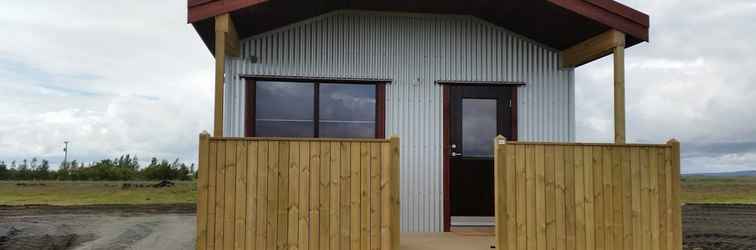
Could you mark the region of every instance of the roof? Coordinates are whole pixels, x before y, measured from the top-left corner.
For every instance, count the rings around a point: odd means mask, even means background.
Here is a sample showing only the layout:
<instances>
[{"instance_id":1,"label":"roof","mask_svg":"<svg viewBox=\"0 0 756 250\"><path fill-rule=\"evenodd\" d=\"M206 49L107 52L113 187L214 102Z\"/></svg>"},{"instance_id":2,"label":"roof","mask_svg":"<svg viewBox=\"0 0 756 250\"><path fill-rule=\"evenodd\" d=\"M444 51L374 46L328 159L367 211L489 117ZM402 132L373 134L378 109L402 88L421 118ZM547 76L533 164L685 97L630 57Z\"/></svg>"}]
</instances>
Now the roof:
<instances>
[{"instance_id":1,"label":"roof","mask_svg":"<svg viewBox=\"0 0 756 250\"><path fill-rule=\"evenodd\" d=\"M333 11L344 9L420 13L472 15L559 50L564 50L590 38L612 29L627 33L627 47L649 40L649 16L643 13L612 0L485 0L349 0L188 0L188 22L194 26L200 36L211 51L214 49L213 16L230 13L240 40Z\"/></svg>"}]
</instances>

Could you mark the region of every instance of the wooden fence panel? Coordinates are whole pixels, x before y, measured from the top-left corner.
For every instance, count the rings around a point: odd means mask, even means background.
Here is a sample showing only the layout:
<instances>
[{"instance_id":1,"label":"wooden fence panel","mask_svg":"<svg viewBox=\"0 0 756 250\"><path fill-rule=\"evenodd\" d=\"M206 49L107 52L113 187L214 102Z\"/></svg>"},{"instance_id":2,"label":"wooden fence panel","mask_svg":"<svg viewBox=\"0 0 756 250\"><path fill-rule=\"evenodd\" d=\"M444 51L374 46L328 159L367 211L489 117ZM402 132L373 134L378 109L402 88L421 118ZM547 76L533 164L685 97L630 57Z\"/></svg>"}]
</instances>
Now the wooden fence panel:
<instances>
[{"instance_id":1,"label":"wooden fence panel","mask_svg":"<svg viewBox=\"0 0 756 250\"><path fill-rule=\"evenodd\" d=\"M629 249L652 250L682 250L680 188L680 159L679 142L672 140L662 145L638 144L601 144L508 142L502 137L497 137L495 145L495 179L496 241L497 249Z\"/></svg>"},{"instance_id":2,"label":"wooden fence panel","mask_svg":"<svg viewBox=\"0 0 756 250\"><path fill-rule=\"evenodd\" d=\"M386 250L399 249L399 139L394 137L388 140L370 139L363 140L254 138L218 138L200 134L198 192L197 249L341 249Z\"/></svg>"}]
</instances>

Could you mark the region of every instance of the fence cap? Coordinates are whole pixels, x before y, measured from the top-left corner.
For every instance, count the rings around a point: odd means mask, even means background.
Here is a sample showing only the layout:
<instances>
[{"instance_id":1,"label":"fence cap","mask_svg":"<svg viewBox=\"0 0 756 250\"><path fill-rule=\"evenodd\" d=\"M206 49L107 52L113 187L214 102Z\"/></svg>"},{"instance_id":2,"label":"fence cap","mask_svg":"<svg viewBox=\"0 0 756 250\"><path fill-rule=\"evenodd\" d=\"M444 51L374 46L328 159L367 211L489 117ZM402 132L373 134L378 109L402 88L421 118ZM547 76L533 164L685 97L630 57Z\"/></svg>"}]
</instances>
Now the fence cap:
<instances>
[{"instance_id":1,"label":"fence cap","mask_svg":"<svg viewBox=\"0 0 756 250\"><path fill-rule=\"evenodd\" d=\"M495 143L500 145L504 145L508 142L507 141L506 137L502 136L503 135L498 135L495 139Z\"/></svg>"}]
</instances>

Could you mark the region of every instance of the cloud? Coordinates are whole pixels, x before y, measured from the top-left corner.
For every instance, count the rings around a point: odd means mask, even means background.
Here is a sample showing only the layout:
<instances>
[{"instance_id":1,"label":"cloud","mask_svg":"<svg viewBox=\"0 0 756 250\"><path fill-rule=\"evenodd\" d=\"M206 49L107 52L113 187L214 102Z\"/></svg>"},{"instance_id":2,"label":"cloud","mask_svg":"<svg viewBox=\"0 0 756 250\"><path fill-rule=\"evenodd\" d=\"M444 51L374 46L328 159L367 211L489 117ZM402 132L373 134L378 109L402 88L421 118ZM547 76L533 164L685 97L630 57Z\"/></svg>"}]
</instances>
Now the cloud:
<instances>
[{"instance_id":1,"label":"cloud","mask_svg":"<svg viewBox=\"0 0 756 250\"><path fill-rule=\"evenodd\" d=\"M70 139L72 157L86 162L127 153L136 154L143 160L153 156L196 161L197 133L211 128L213 59L192 27L186 23L186 0L87 1L83 0L58 1L28 0L4 3L0 13L0 84L0 160L10 160L37 157L50 159L54 164L62 158L62 142ZM629 0L621 2L651 14L651 43L640 44L627 51L627 106L629 141L660 143L674 137L683 143L683 172L756 169L756 113L751 110L756 104L756 45L756 33L750 31L756 21L756 3L750 0L730 0L725 4L704 0L678 0L652 1ZM580 141L609 141L613 138L611 58L605 58L577 69L576 80L577 134Z\"/></svg>"},{"instance_id":2,"label":"cloud","mask_svg":"<svg viewBox=\"0 0 756 250\"><path fill-rule=\"evenodd\" d=\"M50 159L55 166L63 157L62 147L65 140L71 141L70 157L86 162L128 153L138 155L143 161L151 157L178 158L188 162L196 161L197 137L202 130L209 130L212 107L212 58L192 27L186 23L186 1L174 0L170 1L70 1L66 2L44 1L27 1L6 3L0 11L0 88L0 160L18 160L35 157Z\"/></svg>"},{"instance_id":3,"label":"cloud","mask_svg":"<svg viewBox=\"0 0 756 250\"><path fill-rule=\"evenodd\" d=\"M756 47L752 47L752 41L756 41L756 33L742 32L751 29L756 20L756 5L751 1L730 1L726 4L702 0L682 1L622 1L651 15L651 43L637 45L627 51L627 102L628 140L638 142L662 143L671 138L677 138L683 143L683 172L702 172L756 169L756 148L753 143L756 139L756 114L749 109L756 106L756 71L752 70L756 62ZM609 141L613 138L612 111L612 84L611 59L605 58L578 69L576 75L578 137L583 140L596 141Z\"/></svg>"}]
</instances>

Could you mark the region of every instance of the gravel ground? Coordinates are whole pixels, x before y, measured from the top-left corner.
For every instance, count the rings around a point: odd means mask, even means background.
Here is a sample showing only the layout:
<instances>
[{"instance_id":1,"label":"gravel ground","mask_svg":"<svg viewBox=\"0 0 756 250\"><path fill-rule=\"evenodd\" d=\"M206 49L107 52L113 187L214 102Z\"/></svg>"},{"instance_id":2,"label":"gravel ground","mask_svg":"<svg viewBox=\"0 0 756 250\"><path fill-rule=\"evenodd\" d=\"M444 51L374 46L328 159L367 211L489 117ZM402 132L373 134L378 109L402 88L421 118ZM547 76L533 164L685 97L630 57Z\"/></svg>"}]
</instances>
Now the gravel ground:
<instances>
[{"instance_id":1,"label":"gravel ground","mask_svg":"<svg viewBox=\"0 0 756 250\"><path fill-rule=\"evenodd\" d=\"M21 207L0 207L0 249L50 249L54 250L61 249L159 249L163 250L176 249L194 249L195 227L196 223L193 206L183 205L152 205L148 206L92 206L70 207L33 206Z\"/></svg>"},{"instance_id":2,"label":"gravel ground","mask_svg":"<svg viewBox=\"0 0 756 250\"><path fill-rule=\"evenodd\" d=\"M136 205L132 206L69 206L65 207L47 206L0 206L0 250L33 249L158 249L163 250L195 248L195 211L193 205ZM684 250L729 250L756 249L756 205L686 205L683 209Z\"/></svg>"}]
</instances>

